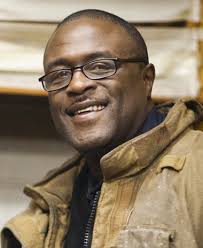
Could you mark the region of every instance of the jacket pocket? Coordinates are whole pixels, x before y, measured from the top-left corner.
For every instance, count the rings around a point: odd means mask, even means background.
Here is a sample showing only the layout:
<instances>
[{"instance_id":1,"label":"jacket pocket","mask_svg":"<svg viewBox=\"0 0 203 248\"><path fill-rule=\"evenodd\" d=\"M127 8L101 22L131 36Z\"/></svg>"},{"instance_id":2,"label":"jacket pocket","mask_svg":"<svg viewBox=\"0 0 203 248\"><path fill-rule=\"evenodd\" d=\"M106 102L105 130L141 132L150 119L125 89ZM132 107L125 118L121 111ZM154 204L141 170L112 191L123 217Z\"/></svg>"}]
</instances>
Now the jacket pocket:
<instances>
[{"instance_id":1,"label":"jacket pocket","mask_svg":"<svg viewBox=\"0 0 203 248\"><path fill-rule=\"evenodd\" d=\"M128 227L124 230L122 230L119 236L119 238L116 246L112 246L112 248L175 248L175 231L170 230L163 228L159 228L140 226L138 227Z\"/></svg>"}]
</instances>

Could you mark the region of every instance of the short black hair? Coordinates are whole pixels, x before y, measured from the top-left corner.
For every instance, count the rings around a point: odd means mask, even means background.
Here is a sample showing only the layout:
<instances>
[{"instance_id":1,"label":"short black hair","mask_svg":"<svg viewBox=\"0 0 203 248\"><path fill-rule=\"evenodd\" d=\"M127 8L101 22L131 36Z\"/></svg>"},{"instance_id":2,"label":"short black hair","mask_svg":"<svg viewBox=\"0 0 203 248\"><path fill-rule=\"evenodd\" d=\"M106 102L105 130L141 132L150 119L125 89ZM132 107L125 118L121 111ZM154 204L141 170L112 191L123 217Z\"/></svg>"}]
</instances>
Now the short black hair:
<instances>
[{"instance_id":1,"label":"short black hair","mask_svg":"<svg viewBox=\"0 0 203 248\"><path fill-rule=\"evenodd\" d=\"M142 36L138 30L136 29L134 25L130 23L118 16L108 12L102 10L94 9L85 9L71 14L65 18L58 24L57 29L62 25L68 22L70 22L81 18L82 17L87 17L91 19L100 19L110 21L116 24L117 24L125 30L133 40L137 46L140 52L136 51L134 51L139 53L139 58L144 60L147 65L149 63L148 58L148 53L146 44Z\"/></svg>"}]
</instances>

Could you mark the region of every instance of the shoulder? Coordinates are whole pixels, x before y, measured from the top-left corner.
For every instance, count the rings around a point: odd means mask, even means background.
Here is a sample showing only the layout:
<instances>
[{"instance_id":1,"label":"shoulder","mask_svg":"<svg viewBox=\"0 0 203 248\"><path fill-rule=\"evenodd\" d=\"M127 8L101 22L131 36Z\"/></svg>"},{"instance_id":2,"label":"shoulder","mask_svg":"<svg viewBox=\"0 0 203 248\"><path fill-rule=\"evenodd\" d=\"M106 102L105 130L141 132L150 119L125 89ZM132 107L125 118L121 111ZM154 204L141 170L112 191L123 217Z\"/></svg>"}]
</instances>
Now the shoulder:
<instances>
[{"instance_id":1,"label":"shoulder","mask_svg":"<svg viewBox=\"0 0 203 248\"><path fill-rule=\"evenodd\" d=\"M2 248L13 247L19 247L19 243L20 244L24 247L37 247L41 248L43 247L43 243L47 227L48 227L48 218L47 214L43 213L34 203L31 203L27 210L26 210L12 218L3 228L1 232L1 246Z\"/></svg>"},{"instance_id":2,"label":"shoulder","mask_svg":"<svg viewBox=\"0 0 203 248\"><path fill-rule=\"evenodd\" d=\"M186 164L184 167L192 172L192 170L201 170L203 173L203 132L198 130L190 130L180 138L177 145L178 145L181 152L182 153L185 155L186 160Z\"/></svg>"},{"instance_id":3,"label":"shoulder","mask_svg":"<svg viewBox=\"0 0 203 248\"><path fill-rule=\"evenodd\" d=\"M173 180L178 180L177 185L183 184L182 185L185 190L189 187L188 192L193 188L198 187L203 193L203 132L198 130L187 129L174 140L163 153L159 162L158 171L159 171L166 167L171 168L178 172Z\"/></svg>"},{"instance_id":4,"label":"shoulder","mask_svg":"<svg viewBox=\"0 0 203 248\"><path fill-rule=\"evenodd\" d=\"M24 211L13 218L5 225L1 233L2 248L15 247L20 247L15 244L21 243L23 247L31 247L43 248L44 239L48 229L49 214L50 206L57 208L58 206L64 207L64 203L67 205L72 193L73 183L76 175L84 164L84 159L77 154L71 158L67 161L60 167L49 172L47 176L33 186L26 186L24 189L24 193L32 199L30 206Z\"/></svg>"},{"instance_id":5,"label":"shoulder","mask_svg":"<svg viewBox=\"0 0 203 248\"><path fill-rule=\"evenodd\" d=\"M172 142L168 149L167 149L170 154L174 154L183 155L187 157L191 157L190 156L197 158L200 156L200 159L203 159L200 155L202 155L203 149L203 132L199 130L188 129L181 134L173 141Z\"/></svg>"}]
</instances>

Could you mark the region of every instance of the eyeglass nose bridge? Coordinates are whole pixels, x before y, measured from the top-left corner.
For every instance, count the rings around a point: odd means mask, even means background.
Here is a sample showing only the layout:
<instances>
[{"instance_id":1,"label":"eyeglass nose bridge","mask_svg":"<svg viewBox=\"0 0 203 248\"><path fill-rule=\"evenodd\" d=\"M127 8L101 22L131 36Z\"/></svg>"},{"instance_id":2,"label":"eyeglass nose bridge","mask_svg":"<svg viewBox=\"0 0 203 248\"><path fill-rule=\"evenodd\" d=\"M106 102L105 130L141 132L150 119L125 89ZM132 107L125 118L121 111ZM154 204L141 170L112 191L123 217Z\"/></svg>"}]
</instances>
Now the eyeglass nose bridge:
<instances>
[{"instance_id":1,"label":"eyeglass nose bridge","mask_svg":"<svg viewBox=\"0 0 203 248\"><path fill-rule=\"evenodd\" d=\"M86 74L85 74L83 69L84 65L80 65L80 66L71 67L71 69L70 67L72 74L70 82L72 80L74 73L74 72L79 71L81 71L83 75L87 78L88 78Z\"/></svg>"},{"instance_id":2,"label":"eyeglass nose bridge","mask_svg":"<svg viewBox=\"0 0 203 248\"><path fill-rule=\"evenodd\" d=\"M66 87L70 87L68 86L70 85L72 80L73 80L74 74L74 72L81 71L81 72L85 77L86 79L91 80L92 80L92 79L88 77L85 73L83 69L85 65L80 65L72 67L69 69L71 72L71 77L67 85L66 86ZM88 85L86 81L83 82L83 84L88 86L89 84Z\"/></svg>"}]
</instances>

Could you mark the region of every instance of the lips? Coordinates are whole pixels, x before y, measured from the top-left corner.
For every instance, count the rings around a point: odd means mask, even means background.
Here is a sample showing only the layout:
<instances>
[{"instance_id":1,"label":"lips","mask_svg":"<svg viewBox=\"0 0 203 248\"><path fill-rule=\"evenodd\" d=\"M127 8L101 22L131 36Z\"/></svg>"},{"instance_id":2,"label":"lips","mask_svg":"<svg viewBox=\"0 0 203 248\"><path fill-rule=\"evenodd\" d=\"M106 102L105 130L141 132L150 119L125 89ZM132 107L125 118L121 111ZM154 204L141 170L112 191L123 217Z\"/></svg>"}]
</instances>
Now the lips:
<instances>
[{"instance_id":1,"label":"lips","mask_svg":"<svg viewBox=\"0 0 203 248\"><path fill-rule=\"evenodd\" d=\"M98 101L88 100L90 101L81 102L72 104L70 107L65 110L66 114L67 114L72 117L78 115L94 112L97 112L102 110L107 106L107 102L105 101Z\"/></svg>"}]
</instances>

